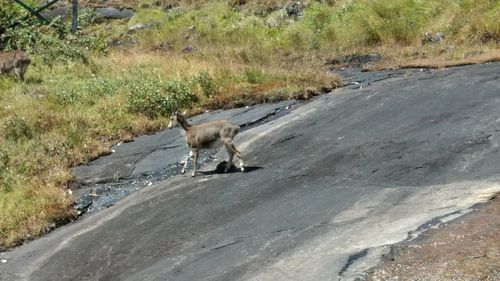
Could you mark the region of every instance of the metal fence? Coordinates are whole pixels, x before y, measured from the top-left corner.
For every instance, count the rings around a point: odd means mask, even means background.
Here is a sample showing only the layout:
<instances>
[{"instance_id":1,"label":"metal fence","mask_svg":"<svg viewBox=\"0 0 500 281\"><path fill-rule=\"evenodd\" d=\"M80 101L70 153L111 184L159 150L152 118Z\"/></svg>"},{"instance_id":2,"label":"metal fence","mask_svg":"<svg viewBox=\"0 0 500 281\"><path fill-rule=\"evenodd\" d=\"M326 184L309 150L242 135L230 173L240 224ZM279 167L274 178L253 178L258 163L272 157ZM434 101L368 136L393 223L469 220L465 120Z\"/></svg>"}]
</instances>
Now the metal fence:
<instances>
[{"instance_id":1,"label":"metal fence","mask_svg":"<svg viewBox=\"0 0 500 281\"><path fill-rule=\"evenodd\" d=\"M49 8L51 6L62 0L52 0L37 8L33 8L28 5L22 1L20 0L12 0L20 6L27 10L32 16L34 16L39 19L42 23L47 24L51 22L41 14L42 11ZM78 0L72 0L72 27L71 25L72 32L76 32L76 31L78 27L78 20L77 22L78 14ZM23 20L26 19L25 17Z\"/></svg>"}]
</instances>

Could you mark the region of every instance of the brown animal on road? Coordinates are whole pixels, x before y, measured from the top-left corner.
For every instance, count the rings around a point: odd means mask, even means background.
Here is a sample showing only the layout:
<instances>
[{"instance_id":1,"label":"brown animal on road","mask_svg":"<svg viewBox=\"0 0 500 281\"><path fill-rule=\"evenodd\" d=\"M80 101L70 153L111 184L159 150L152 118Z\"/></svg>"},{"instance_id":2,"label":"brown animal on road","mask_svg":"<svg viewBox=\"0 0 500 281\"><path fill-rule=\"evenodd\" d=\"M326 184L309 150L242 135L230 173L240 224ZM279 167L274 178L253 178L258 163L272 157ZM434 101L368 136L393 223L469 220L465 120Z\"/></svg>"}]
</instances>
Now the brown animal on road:
<instances>
[{"instance_id":1,"label":"brown animal on road","mask_svg":"<svg viewBox=\"0 0 500 281\"><path fill-rule=\"evenodd\" d=\"M181 133L185 138L186 144L190 150L189 157L193 157L193 171L192 176L196 176L197 166L197 161L200 150L207 149L214 149L224 145L228 153L229 158L226 165L224 172L227 172L231 167L234 155L236 155L239 160L239 166L242 173L245 169L241 154L237 149L232 142L233 138L238 134L240 127L227 120L218 120L195 125L189 124L183 115L179 111L172 114L168 128L180 126ZM185 173L187 164L187 158L182 169L182 173Z\"/></svg>"},{"instance_id":2,"label":"brown animal on road","mask_svg":"<svg viewBox=\"0 0 500 281\"><path fill-rule=\"evenodd\" d=\"M25 52L20 50L13 50L15 51L0 52L0 74L14 74L22 81L24 81L24 75L28 66L31 61Z\"/></svg>"}]
</instances>

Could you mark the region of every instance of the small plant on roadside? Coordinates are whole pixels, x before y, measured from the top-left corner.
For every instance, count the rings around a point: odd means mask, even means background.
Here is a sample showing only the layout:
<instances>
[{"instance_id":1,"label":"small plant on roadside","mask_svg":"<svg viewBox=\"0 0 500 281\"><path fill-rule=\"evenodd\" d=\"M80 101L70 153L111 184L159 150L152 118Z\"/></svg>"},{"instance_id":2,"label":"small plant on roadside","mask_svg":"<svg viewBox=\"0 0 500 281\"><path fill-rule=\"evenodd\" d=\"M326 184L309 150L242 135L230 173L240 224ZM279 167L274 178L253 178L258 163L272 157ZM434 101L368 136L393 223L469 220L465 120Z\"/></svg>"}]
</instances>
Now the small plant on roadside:
<instances>
[{"instance_id":1,"label":"small plant on roadside","mask_svg":"<svg viewBox=\"0 0 500 281\"><path fill-rule=\"evenodd\" d=\"M113 96L118 92L119 88L119 82L121 81L100 77L96 77L89 80L85 81L81 87L81 90L86 93L89 98L94 101L98 98L105 96Z\"/></svg>"},{"instance_id":2,"label":"small plant on roadside","mask_svg":"<svg viewBox=\"0 0 500 281\"><path fill-rule=\"evenodd\" d=\"M4 119L4 125L5 135L6 139L16 141L23 139L30 139L32 136L32 131L30 127L27 123L25 119L17 114L13 115Z\"/></svg>"},{"instance_id":3,"label":"small plant on roadside","mask_svg":"<svg viewBox=\"0 0 500 281\"><path fill-rule=\"evenodd\" d=\"M54 91L52 95L54 98L55 102L61 105L70 105L75 103L79 98L79 94L75 89L61 88L63 89L58 89Z\"/></svg>"},{"instance_id":4,"label":"small plant on roadside","mask_svg":"<svg viewBox=\"0 0 500 281\"><path fill-rule=\"evenodd\" d=\"M120 88L119 85L119 81L101 77L97 77L95 78L87 79L79 83L77 82L70 87L65 85L58 86L50 95L56 103L65 106L78 103L88 105L94 105L101 97L108 96L112 96L116 94Z\"/></svg>"},{"instance_id":5,"label":"small plant on roadside","mask_svg":"<svg viewBox=\"0 0 500 281\"><path fill-rule=\"evenodd\" d=\"M255 84L261 83L265 81L265 76L263 72L261 70L252 68L247 68L244 73L245 79L248 83Z\"/></svg>"},{"instance_id":6,"label":"small plant on roadside","mask_svg":"<svg viewBox=\"0 0 500 281\"><path fill-rule=\"evenodd\" d=\"M7 151L7 150L2 147L0 147L0 193L3 192L10 192L12 189L13 184L12 183L12 172L9 168L9 155Z\"/></svg>"},{"instance_id":7,"label":"small plant on roadside","mask_svg":"<svg viewBox=\"0 0 500 281\"><path fill-rule=\"evenodd\" d=\"M193 82L199 85L204 96L206 97L210 97L216 94L218 90L216 86L216 84L214 80L209 73L205 72L201 72L193 78Z\"/></svg>"},{"instance_id":8,"label":"small plant on roadside","mask_svg":"<svg viewBox=\"0 0 500 281\"><path fill-rule=\"evenodd\" d=\"M196 95L191 90L186 82L173 80L167 81L161 81L145 79L139 79L132 82L128 87L129 93L127 103L127 108L130 112L143 114L149 118L154 118L162 116L167 116L177 109L188 106L197 99Z\"/></svg>"}]
</instances>

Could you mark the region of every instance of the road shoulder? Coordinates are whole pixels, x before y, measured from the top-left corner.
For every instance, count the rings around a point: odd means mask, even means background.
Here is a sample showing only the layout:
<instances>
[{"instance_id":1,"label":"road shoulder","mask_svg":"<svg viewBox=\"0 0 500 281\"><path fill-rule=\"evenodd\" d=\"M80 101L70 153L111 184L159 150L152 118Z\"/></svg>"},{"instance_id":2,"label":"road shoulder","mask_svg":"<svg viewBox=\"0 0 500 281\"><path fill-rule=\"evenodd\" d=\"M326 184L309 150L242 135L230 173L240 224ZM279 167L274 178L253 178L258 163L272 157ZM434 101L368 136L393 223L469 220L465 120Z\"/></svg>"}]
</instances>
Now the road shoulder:
<instances>
[{"instance_id":1,"label":"road shoulder","mask_svg":"<svg viewBox=\"0 0 500 281\"><path fill-rule=\"evenodd\" d=\"M359 280L500 280L500 196L496 195L489 202L477 206L473 212L452 221L427 230L416 239L393 246L389 254L385 256L378 266L370 270Z\"/></svg>"}]
</instances>

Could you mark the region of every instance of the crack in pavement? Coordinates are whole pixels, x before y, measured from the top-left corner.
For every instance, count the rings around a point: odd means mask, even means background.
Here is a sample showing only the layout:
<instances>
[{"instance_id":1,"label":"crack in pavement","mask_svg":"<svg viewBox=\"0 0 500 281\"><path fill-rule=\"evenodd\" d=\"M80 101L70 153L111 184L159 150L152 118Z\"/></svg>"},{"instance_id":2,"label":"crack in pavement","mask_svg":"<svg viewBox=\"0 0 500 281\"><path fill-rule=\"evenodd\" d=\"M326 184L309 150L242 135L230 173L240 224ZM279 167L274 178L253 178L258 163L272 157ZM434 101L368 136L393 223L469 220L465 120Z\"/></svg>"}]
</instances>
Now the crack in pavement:
<instances>
[{"instance_id":1,"label":"crack in pavement","mask_svg":"<svg viewBox=\"0 0 500 281\"><path fill-rule=\"evenodd\" d=\"M345 264L342 267L338 274L339 276L344 277L344 274L353 263L357 260L362 258L368 254L368 252L369 248L367 248L350 255L347 260Z\"/></svg>"},{"instance_id":2,"label":"crack in pavement","mask_svg":"<svg viewBox=\"0 0 500 281\"><path fill-rule=\"evenodd\" d=\"M279 233L287 231L289 231L297 229L296 227L289 227L291 228L286 228L268 232L251 235L245 236L239 236L232 239L233 241L223 245L210 249L210 251L217 250L229 246L243 242L247 239L250 239ZM299 230L308 228L310 227L304 227L299 229Z\"/></svg>"}]
</instances>

